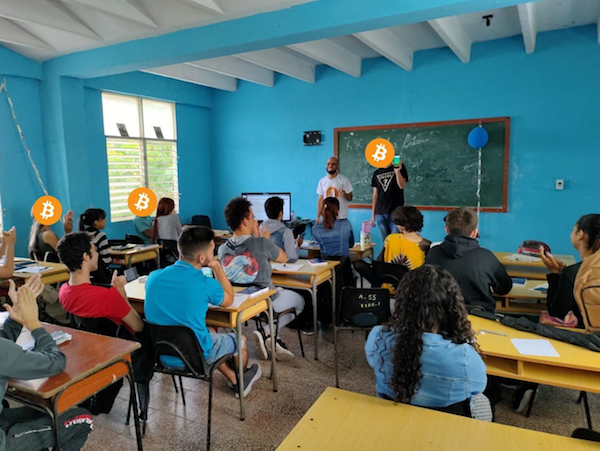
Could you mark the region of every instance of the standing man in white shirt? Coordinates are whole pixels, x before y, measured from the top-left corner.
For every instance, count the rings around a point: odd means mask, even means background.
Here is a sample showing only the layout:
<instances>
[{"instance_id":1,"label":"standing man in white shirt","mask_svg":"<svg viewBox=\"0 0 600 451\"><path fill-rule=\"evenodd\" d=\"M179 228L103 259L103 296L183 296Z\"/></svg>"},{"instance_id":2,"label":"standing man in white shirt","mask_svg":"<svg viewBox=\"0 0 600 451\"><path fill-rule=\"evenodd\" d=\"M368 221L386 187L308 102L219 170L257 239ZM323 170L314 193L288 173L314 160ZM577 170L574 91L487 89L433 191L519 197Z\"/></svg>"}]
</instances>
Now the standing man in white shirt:
<instances>
[{"instance_id":1,"label":"standing man in white shirt","mask_svg":"<svg viewBox=\"0 0 600 451\"><path fill-rule=\"evenodd\" d=\"M319 180L317 191L318 196L317 215L317 222L321 221L321 213L324 199L328 197L334 197L338 199L340 205L339 214L339 219L348 219L348 202L353 199L353 188L349 179L338 172L339 163L337 157L332 157L327 160L326 169L328 175Z\"/></svg>"}]
</instances>

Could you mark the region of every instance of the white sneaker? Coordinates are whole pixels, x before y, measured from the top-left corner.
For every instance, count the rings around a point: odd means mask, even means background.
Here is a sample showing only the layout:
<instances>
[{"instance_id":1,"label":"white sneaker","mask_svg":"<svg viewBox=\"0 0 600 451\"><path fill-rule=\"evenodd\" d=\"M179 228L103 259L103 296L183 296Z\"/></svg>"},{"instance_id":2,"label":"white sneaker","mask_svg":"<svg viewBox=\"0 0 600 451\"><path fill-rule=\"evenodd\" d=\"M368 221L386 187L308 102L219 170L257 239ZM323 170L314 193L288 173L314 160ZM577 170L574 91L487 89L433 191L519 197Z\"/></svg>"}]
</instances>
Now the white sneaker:
<instances>
[{"instance_id":1,"label":"white sneaker","mask_svg":"<svg viewBox=\"0 0 600 451\"><path fill-rule=\"evenodd\" d=\"M278 338L276 342L275 353L276 359L279 361L288 361L294 359L294 355L291 351L287 349L286 345ZM271 337L267 337L265 341L265 345L267 350L271 351Z\"/></svg>"},{"instance_id":2,"label":"white sneaker","mask_svg":"<svg viewBox=\"0 0 600 451\"><path fill-rule=\"evenodd\" d=\"M256 330L253 333L256 345L256 350L258 357L263 359L264 360L268 360L268 355L267 348L265 345L265 340L263 336L260 331Z\"/></svg>"},{"instance_id":3,"label":"white sneaker","mask_svg":"<svg viewBox=\"0 0 600 451\"><path fill-rule=\"evenodd\" d=\"M533 395L533 389L527 389L523 394L519 404L515 410L516 413L520 414L525 415L529 405L531 398Z\"/></svg>"}]
</instances>

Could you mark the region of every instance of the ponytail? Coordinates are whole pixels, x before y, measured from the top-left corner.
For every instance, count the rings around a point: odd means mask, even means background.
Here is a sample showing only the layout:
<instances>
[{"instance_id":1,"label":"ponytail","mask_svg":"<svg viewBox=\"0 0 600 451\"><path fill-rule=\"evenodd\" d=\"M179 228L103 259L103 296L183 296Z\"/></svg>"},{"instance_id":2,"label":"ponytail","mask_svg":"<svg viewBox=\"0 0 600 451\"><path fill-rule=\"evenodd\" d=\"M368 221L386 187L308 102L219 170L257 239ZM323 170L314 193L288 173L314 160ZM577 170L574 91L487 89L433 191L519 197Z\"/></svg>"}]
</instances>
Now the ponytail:
<instances>
[{"instance_id":1,"label":"ponytail","mask_svg":"<svg viewBox=\"0 0 600 451\"><path fill-rule=\"evenodd\" d=\"M337 220L339 209L339 202L336 198L332 197L327 197L323 202L323 207L321 213L323 217L323 226L329 230L333 229L336 218Z\"/></svg>"},{"instance_id":2,"label":"ponytail","mask_svg":"<svg viewBox=\"0 0 600 451\"><path fill-rule=\"evenodd\" d=\"M78 231L85 231L89 228L93 226L94 222L98 220L102 220L106 218L106 212L102 209L92 208L87 210L79 216L78 225Z\"/></svg>"}]
</instances>

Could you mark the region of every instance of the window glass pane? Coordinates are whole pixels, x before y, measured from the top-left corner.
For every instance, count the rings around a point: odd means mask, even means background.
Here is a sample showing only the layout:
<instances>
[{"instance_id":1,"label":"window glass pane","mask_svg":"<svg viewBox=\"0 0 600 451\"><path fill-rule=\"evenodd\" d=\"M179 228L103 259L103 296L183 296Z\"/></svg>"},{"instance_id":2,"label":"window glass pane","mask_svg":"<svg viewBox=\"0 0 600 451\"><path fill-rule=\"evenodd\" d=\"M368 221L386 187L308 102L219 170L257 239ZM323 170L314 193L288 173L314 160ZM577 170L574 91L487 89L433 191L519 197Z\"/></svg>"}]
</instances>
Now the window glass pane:
<instances>
[{"instance_id":1,"label":"window glass pane","mask_svg":"<svg viewBox=\"0 0 600 451\"><path fill-rule=\"evenodd\" d=\"M175 142L146 141L146 147L148 174L148 187L153 190L159 200L162 197L169 197L175 200L175 210L179 212L179 194L177 164L177 147Z\"/></svg>"},{"instance_id":2,"label":"window glass pane","mask_svg":"<svg viewBox=\"0 0 600 451\"><path fill-rule=\"evenodd\" d=\"M110 203L110 214L111 222L115 222L129 220L135 218L128 206L128 197L132 190L145 185L143 151L143 144L141 140L131 140L107 138L108 175Z\"/></svg>"},{"instance_id":3,"label":"window glass pane","mask_svg":"<svg viewBox=\"0 0 600 451\"><path fill-rule=\"evenodd\" d=\"M138 98L107 93L102 93L103 118L104 122L104 130L106 136L123 136L134 137L141 137L140 130L139 109Z\"/></svg>"},{"instance_id":4,"label":"window glass pane","mask_svg":"<svg viewBox=\"0 0 600 451\"><path fill-rule=\"evenodd\" d=\"M174 114L174 103L165 102L143 99L142 103L143 107L144 133L144 137L148 139L176 139L174 125L175 121Z\"/></svg>"}]
</instances>

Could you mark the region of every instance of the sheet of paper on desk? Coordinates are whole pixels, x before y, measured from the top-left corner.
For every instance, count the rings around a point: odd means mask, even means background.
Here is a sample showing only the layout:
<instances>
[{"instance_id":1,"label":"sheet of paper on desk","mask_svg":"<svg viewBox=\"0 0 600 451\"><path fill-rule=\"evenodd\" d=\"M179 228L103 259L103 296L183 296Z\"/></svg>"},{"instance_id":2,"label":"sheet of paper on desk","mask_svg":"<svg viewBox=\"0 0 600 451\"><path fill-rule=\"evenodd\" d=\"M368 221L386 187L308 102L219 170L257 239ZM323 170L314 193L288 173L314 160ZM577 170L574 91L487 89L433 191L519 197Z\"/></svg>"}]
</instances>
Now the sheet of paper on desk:
<instances>
[{"instance_id":1,"label":"sheet of paper on desk","mask_svg":"<svg viewBox=\"0 0 600 451\"><path fill-rule=\"evenodd\" d=\"M536 291L544 293L547 293L549 286L547 282L546 283L542 283L532 288L529 289L532 291Z\"/></svg>"},{"instance_id":2,"label":"sheet of paper on desk","mask_svg":"<svg viewBox=\"0 0 600 451\"><path fill-rule=\"evenodd\" d=\"M272 263L271 262L272 269L276 271L298 271L303 266L302 264Z\"/></svg>"},{"instance_id":3,"label":"sheet of paper on desk","mask_svg":"<svg viewBox=\"0 0 600 451\"><path fill-rule=\"evenodd\" d=\"M560 357L558 353L549 341L544 339L516 339L514 338L510 340L521 355L548 357Z\"/></svg>"},{"instance_id":4,"label":"sheet of paper on desk","mask_svg":"<svg viewBox=\"0 0 600 451\"><path fill-rule=\"evenodd\" d=\"M542 260L538 257L536 257L520 254L514 254L507 256L506 259L511 262L539 262Z\"/></svg>"},{"instance_id":5,"label":"sheet of paper on desk","mask_svg":"<svg viewBox=\"0 0 600 451\"><path fill-rule=\"evenodd\" d=\"M300 247L303 249L308 249L318 247L318 245L316 241L312 240L304 240L301 245Z\"/></svg>"},{"instance_id":6,"label":"sheet of paper on desk","mask_svg":"<svg viewBox=\"0 0 600 451\"><path fill-rule=\"evenodd\" d=\"M236 308L238 307L245 301L250 297L246 295L234 294L234 299L233 304L225 308ZM212 308L219 308L219 306L214 306L216 305L209 304L209 309Z\"/></svg>"},{"instance_id":7,"label":"sheet of paper on desk","mask_svg":"<svg viewBox=\"0 0 600 451\"><path fill-rule=\"evenodd\" d=\"M35 274L40 273L51 268L44 266L30 266L14 271L14 273L19 274L27 273L28 274Z\"/></svg>"},{"instance_id":8,"label":"sheet of paper on desk","mask_svg":"<svg viewBox=\"0 0 600 451\"><path fill-rule=\"evenodd\" d=\"M35 341L30 331L24 328L23 328L21 333L16 342L19 345L26 351L29 351L33 349L35 345ZM61 331L54 331L51 335L57 345L61 344L72 339L71 334Z\"/></svg>"}]
</instances>

